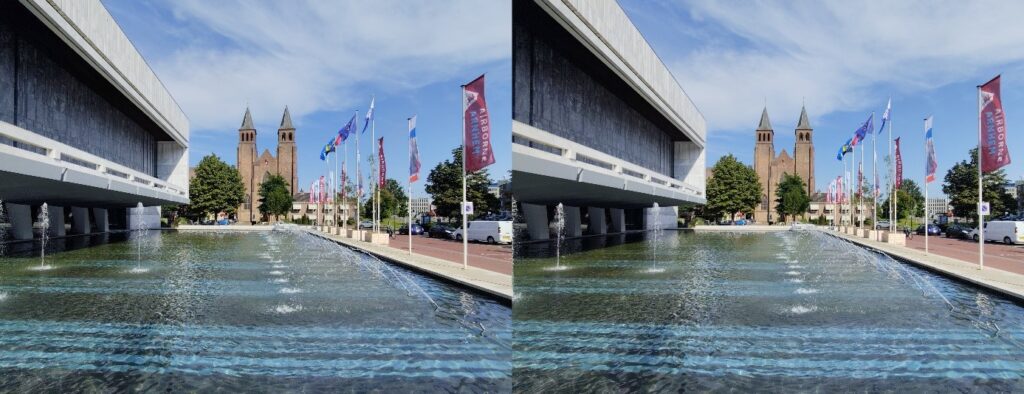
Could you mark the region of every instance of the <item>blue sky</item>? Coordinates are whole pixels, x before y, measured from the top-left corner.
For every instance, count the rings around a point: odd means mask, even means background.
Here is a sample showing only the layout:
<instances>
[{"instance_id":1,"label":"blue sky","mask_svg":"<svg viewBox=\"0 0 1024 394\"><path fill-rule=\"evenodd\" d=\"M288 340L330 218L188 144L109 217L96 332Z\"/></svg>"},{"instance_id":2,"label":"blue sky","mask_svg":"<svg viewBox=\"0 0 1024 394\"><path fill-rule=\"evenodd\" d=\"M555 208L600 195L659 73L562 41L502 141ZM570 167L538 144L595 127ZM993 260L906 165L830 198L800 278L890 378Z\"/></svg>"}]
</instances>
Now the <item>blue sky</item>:
<instances>
[{"instance_id":1,"label":"blue sky","mask_svg":"<svg viewBox=\"0 0 1024 394\"><path fill-rule=\"evenodd\" d=\"M384 137L389 176L404 184L408 176L407 118L418 113L417 133L422 165L421 181L413 185L414 194L423 195L423 179L436 164L450 157L450 151L461 143L460 86L485 72L487 76L487 99L492 118L492 137L497 163L487 168L495 180L506 176L510 168L511 88L511 4L506 2L440 1L222 1L178 0L174 1L102 0L105 6L173 95L190 120L190 164L194 165L204 156L213 152L232 165L236 163L237 132L247 105L252 109L259 153L268 148L276 155L276 133L284 108L288 104L297 131L299 186L307 190L312 180L324 173L324 163L317 157L324 143L358 110L363 117L372 96L376 96L376 133ZM375 149L368 130L361 138L363 161ZM355 176L355 139L349 145L349 176Z\"/></svg>"},{"instance_id":2,"label":"blue sky","mask_svg":"<svg viewBox=\"0 0 1024 394\"><path fill-rule=\"evenodd\" d=\"M932 196L941 193L941 179L952 165L966 158L969 149L977 145L976 86L1002 73L1002 98L1007 120L1009 147L1014 163L1004 169L1012 181L1024 177L1024 71L1024 29L1020 28L1019 16L1024 14L1024 2L995 3L946 1L859 2L837 1L813 2L767 1L720 2L699 0L682 2L651 0L620 0L621 5L705 116L708 126L708 166L729 152L747 164L753 164L754 134L765 101L776 136L776 153L783 149L792 154L794 128L804 101L815 133L817 189L826 189L828 180L841 174L843 164L835 159L837 149L874 110L877 126L890 94L893 100L894 137L901 136L905 179L921 181L924 175L923 118L933 114L939 181L931 185ZM887 141L885 133L878 142L881 162ZM871 172L870 161L864 171Z\"/></svg>"}]
</instances>

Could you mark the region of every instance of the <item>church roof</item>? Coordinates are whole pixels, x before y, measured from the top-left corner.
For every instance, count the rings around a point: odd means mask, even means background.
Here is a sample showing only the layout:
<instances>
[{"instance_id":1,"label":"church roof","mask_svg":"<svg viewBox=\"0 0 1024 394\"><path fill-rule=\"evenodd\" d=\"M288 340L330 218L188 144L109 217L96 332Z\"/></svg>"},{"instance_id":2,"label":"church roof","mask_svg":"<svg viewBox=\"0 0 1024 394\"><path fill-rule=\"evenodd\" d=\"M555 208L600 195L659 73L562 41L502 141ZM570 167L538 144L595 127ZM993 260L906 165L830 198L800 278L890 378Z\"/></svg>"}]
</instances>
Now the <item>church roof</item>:
<instances>
[{"instance_id":1,"label":"church roof","mask_svg":"<svg viewBox=\"0 0 1024 394\"><path fill-rule=\"evenodd\" d=\"M806 112L806 108L802 106L802 108L799 120L797 127L798 130L810 130L812 129L810 125L808 117Z\"/></svg>"},{"instance_id":2,"label":"church roof","mask_svg":"<svg viewBox=\"0 0 1024 394\"><path fill-rule=\"evenodd\" d=\"M252 119L250 109L247 107L242 123L239 130L255 130Z\"/></svg>"},{"instance_id":3,"label":"church roof","mask_svg":"<svg viewBox=\"0 0 1024 394\"><path fill-rule=\"evenodd\" d=\"M781 153L777 156L776 160L779 161L791 161L792 159L791 157L785 149L782 149Z\"/></svg>"},{"instance_id":4,"label":"church roof","mask_svg":"<svg viewBox=\"0 0 1024 394\"><path fill-rule=\"evenodd\" d=\"M766 107L763 110L758 128L756 130L761 131L773 130L771 126Z\"/></svg>"},{"instance_id":5,"label":"church roof","mask_svg":"<svg viewBox=\"0 0 1024 394\"><path fill-rule=\"evenodd\" d=\"M284 112L281 123L279 129L294 129L288 107L286 105Z\"/></svg>"}]
</instances>

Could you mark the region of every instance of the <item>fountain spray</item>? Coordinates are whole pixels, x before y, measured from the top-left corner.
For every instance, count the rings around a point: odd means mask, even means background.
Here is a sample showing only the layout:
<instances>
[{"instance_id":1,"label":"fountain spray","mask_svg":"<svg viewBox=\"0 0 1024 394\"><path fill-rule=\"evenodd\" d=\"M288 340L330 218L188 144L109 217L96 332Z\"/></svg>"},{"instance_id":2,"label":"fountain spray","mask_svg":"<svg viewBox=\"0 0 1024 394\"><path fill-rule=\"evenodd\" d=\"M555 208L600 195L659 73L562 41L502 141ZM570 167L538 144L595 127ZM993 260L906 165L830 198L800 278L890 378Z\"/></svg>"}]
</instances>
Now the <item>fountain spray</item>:
<instances>
[{"instance_id":1,"label":"fountain spray","mask_svg":"<svg viewBox=\"0 0 1024 394\"><path fill-rule=\"evenodd\" d=\"M48 209L48 204L44 202L40 208L40 212L38 216L38 220L40 223L42 228L41 239L41 250L40 257L41 257L39 270L43 270L48 269L48 267L45 263L45 256L46 244L49 237L49 231L50 223Z\"/></svg>"},{"instance_id":2,"label":"fountain spray","mask_svg":"<svg viewBox=\"0 0 1024 394\"><path fill-rule=\"evenodd\" d=\"M137 264L135 268L130 271L133 273L143 273L149 270L141 267L141 262L143 243L143 238L144 234L148 228L143 219L143 212L144 208L142 203L138 202L134 212L133 213L133 230L135 230L135 235L137 247Z\"/></svg>"},{"instance_id":3,"label":"fountain spray","mask_svg":"<svg viewBox=\"0 0 1024 394\"><path fill-rule=\"evenodd\" d=\"M6 243L7 230L3 228L0 228L0 257L4 254ZM7 222L5 210L2 199L0 199L0 225Z\"/></svg>"},{"instance_id":4,"label":"fountain spray","mask_svg":"<svg viewBox=\"0 0 1024 394\"><path fill-rule=\"evenodd\" d=\"M654 202L651 209L654 217L652 222L653 226L652 255L652 267L647 272L654 273L664 272L664 269L659 269L657 266L657 252L660 235L662 230L661 219L661 211L658 203Z\"/></svg>"},{"instance_id":5,"label":"fountain spray","mask_svg":"<svg viewBox=\"0 0 1024 394\"><path fill-rule=\"evenodd\" d=\"M556 207L556 216L555 214L556 222L556 267L560 269L560 252L562 240L564 239L565 218L564 215L564 207L562 203L559 203Z\"/></svg>"}]
</instances>

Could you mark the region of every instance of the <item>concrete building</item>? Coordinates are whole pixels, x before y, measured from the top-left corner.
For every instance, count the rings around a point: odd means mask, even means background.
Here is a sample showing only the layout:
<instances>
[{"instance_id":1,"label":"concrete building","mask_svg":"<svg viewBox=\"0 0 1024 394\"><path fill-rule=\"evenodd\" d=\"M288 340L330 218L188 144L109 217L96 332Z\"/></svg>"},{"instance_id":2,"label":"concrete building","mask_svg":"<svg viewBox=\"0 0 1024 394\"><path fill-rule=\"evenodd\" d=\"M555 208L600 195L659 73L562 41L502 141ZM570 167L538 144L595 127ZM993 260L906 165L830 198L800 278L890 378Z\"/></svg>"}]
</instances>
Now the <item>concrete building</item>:
<instances>
[{"instance_id":1,"label":"concrete building","mask_svg":"<svg viewBox=\"0 0 1024 394\"><path fill-rule=\"evenodd\" d=\"M754 212L754 222L764 224L770 224L777 221L776 204L776 191L782 178L783 174L796 174L804 181L807 187L807 195L812 197L815 193L814 185L814 160L813 129L810 124L805 108L802 108L798 123L794 131L795 144L792 157L784 150L776 157L774 148L775 134L765 107L762 112L759 124L755 132L754 169L762 186L762 198Z\"/></svg>"},{"instance_id":2,"label":"concrete building","mask_svg":"<svg viewBox=\"0 0 1024 394\"><path fill-rule=\"evenodd\" d=\"M929 197L926 202L929 217L929 221L936 220L940 216L944 216L952 210L947 197Z\"/></svg>"},{"instance_id":3,"label":"concrete building","mask_svg":"<svg viewBox=\"0 0 1024 394\"><path fill-rule=\"evenodd\" d=\"M300 192L295 195L295 200L292 205L292 208L285 219L289 221L296 222L300 221L304 216L313 223L324 223L333 227L335 219L334 210L338 209L338 221L340 222L348 218L354 219L356 214L356 203L354 199L348 199L346 207L341 201L324 203L309 203L309 192Z\"/></svg>"},{"instance_id":4,"label":"concrete building","mask_svg":"<svg viewBox=\"0 0 1024 394\"><path fill-rule=\"evenodd\" d=\"M99 0L24 0L0 2L0 199L5 201L15 240L33 238L33 221L42 203L48 202L52 235L65 235L67 221L73 233L104 232L113 227L129 227L127 209L140 202L147 206L188 203L189 122L184 113Z\"/></svg>"},{"instance_id":5,"label":"concrete building","mask_svg":"<svg viewBox=\"0 0 1024 394\"><path fill-rule=\"evenodd\" d=\"M677 207L705 203L705 119L621 8L612 0L527 0L513 2L513 191L527 223L527 235L532 239L547 239L555 205L565 204L566 236L581 236L584 225L592 235L653 228L656 222L665 227L676 227ZM650 209L655 202L664 209Z\"/></svg>"},{"instance_id":6,"label":"concrete building","mask_svg":"<svg viewBox=\"0 0 1024 394\"><path fill-rule=\"evenodd\" d=\"M237 219L239 224L248 225L264 221L258 210L259 189L264 179L272 175L281 175L288 184L290 194L295 196L300 189L297 185L297 159L295 137L295 131L288 108L285 107L277 134L277 155L272 155L268 148L257 156L258 149L256 145L257 131L254 127L250 110L247 108L238 132L237 161L237 167L245 188L245 195L242 203L237 210ZM302 198L295 197L295 201L302 201ZM266 218L272 222L274 218Z\"/></svg>"},{"instance_id":7,"label":"concrete building","mask_svg":"<svg viewBox=\"0 0 1024 394\"><path fill-rule=\"evenodd\" d=\"M426 197L415 197L411 199L411 209L414 216L425 213L430 212L431 208L431 202L430 198Z\"/></svg>"}]
</instances>

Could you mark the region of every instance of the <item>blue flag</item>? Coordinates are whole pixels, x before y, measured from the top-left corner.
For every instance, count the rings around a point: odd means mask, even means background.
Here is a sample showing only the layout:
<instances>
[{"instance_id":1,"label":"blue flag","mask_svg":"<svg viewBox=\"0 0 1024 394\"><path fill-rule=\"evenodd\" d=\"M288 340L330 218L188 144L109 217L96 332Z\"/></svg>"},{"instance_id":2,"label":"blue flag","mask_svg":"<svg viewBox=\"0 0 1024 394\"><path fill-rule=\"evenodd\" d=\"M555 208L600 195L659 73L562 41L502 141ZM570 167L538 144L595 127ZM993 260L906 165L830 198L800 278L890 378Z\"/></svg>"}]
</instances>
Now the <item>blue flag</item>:
<instances>
[{"instance_id":1,"label":"blue flag","mask_svg":"<svg viewBox=\"0 0 1024 394\"><path fill-rule=\"evenodd\" d=\"M353 115L349 122L342 128L339 131L334 143L335 145L339 145L345 141L346 141L349 136L352 132L353 127L355 127L356 115Z\"/></svg>"},{"instance_id":2,"label":"blue flag","mask_svg":"<svg viewBox=\"0 0 1024 394\"><path fill-rule=\"evenodd\" d=\"M416 138L416 116L409 119L409 152L410 156L409 163L410 175L409 182L411 183L418 180L421 165Z\"/></svg>"},{"instance_id":3,"label":"blue flag","mask_svg":"<svg viewBox=\"0 0 1024 394\"><path fill-rule=\"evenodd\" d=\"M851 140L852 140L851 146L856 146L859 142L864 140L869 132L873 132L873 112L862 126L857 129L854 136Z\"/></svg>"},{"instance_id":4,"label":"blue flag","mask_svg":"<svg viewBox=\"0 0 1024 394\"><path fill-rule=\"evenodd\" d=\"M840 148L837 154L836 158L840 161L842 160L844 155L852 151L852 138L846 141Z\"/></svg>"},{"instance_id":5,"label":"blue flag","mask_svg":"<svg viewBox=\"0 0 1024 394\"><path fill-rule=\"evenodd\" d=\"M885 127L889 120L891 115L891 97L888 101L886 109L883 114L881 127L879 128L878 133L881 133Z\"/></svg>"},{"instance_id":6,"label":"blue flag","mask_svg":"<svg viewBox=\"0 0 1024 394\"><path fill-rule=\"evenodd\" d=\"M334 138L330 138L323 148L320 154L320 159L325 161L327 157L331 152L335 152L336 149L334 144L335 140Z\"/></svg>"},{"instance_id":7,"label":"blue flag","mask_svg":"<svg viewBox=\"0 0 1024 394\"><path fill-rule=\"evenodd\" d=\"M370 106L365 116L365 119L363 131L365 132L365 131L368 127L368 126L373 119L374 115L375 99L375 97L371 99L371 101Z\"/></svg>"}]
</instances>

